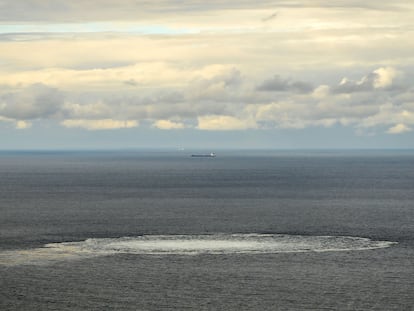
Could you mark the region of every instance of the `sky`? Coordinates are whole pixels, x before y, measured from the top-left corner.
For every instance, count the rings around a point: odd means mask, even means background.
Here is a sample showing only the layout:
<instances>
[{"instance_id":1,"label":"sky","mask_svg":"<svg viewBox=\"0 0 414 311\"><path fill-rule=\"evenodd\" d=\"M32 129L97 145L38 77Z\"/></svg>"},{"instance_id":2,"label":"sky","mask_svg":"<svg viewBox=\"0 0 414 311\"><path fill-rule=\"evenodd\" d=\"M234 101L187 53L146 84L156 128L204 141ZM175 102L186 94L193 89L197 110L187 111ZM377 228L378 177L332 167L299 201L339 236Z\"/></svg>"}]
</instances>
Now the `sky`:
<instances>
[{"instance_id":1,"label":"sky","mask_svg":"<svg viewBox=\"0 0 414 311\"><path fill-rule=\"evenodd\" d=\"M198 148L287 149L294 148L414 148L414 1L340 0L209 0L78 0L0 0L0 149L57 149Z\"/></svg>"}]
</instances>

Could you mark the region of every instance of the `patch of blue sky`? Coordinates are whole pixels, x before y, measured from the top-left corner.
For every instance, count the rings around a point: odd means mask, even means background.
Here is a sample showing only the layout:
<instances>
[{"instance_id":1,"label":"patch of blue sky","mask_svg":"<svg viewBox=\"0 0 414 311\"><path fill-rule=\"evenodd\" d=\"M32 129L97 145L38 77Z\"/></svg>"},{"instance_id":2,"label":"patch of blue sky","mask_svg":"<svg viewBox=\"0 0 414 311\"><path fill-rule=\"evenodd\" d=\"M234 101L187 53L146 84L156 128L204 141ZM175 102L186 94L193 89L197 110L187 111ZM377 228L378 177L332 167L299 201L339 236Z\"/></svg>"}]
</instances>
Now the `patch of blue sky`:
<instances>
[{"instance_id":1,"label":"patch of blue sky","mask_svg":"<svg viewBox=\"0 0 414 311\"><path fill-rule=\"evenodd\" d=\"M117 23L103 22L101 23L81 23L73 24L69 23L57 24L4 24L0 25L0 34L36 33L96 33L115 32L126 33L147 34L151 35L158 34L170 35L189 34L198 33L200 30L194 29L169 27L164 25L146 25L130 23Z\"/></svg>"}]
</instances>

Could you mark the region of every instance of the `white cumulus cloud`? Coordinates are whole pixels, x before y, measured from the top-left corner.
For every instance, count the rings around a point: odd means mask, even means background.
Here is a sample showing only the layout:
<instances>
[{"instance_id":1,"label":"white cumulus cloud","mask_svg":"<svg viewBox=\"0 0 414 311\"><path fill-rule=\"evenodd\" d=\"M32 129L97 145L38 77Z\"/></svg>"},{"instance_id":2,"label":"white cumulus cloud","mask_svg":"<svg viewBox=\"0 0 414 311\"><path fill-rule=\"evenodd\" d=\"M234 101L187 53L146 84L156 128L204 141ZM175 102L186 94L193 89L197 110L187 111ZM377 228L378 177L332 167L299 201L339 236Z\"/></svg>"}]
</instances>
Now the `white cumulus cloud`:
<instances>
[{"instance_id":1,"label":"white cumulus cloud","mask_svg":"<svg viewBox=\"0 0 414 311\"><path fill-rule=\"evenodd\" d=\"M411 131L412 129L404 124L400 123L388 129L387 133L392 134L400 134Z\"/></svg>"},{"instance_id":2,"label":"white cumulus cloud","mask_svg":"<svg viewBox=\"0 0 414 311\"><path fill-rule=\"evenodd\" d=\"M217 115L212 115L210 116L204 116L198 117L198 129L205 130L227 131L228 130L241 130L254 128L258 127L254 121L240 119L233 116Z\"/></svg>"},{"instance_id":3,"label":"white cumulus cloud","mask_svg":"<svg viewBox=\"0 0 414 311\"><path fill-rule=\"evenodd\" d=\"M62 121L62 125L68 128L83 128L89 130L106 130L113 129L132 128L136 127L140 124L134 120L130 120L122 121L124 120L103 119L98 120L66 120Z\"/></svg>"},{"instance_id":4,"label":"white cumulus cloud","mask_svg":"<svg viewBox=\"0 0 414 311\"><path fill-rule=\"evenodd\" d=\"M26 121L22 120L18 120L20 121L17 121L15 126L17 130L18 129L27 129L31 127L32 126L31 122Z\"/></svg>"},{"instance_id":5,"label":"white cumulus cloud","mask_svg":"<svg viewBox=\"0 0 414 311\"><path fill-rule=\"evenodd\" d=\"M393 81L396 77L397 76L397 72L394 68L390 67L381 67L374 71L376 75L373 85L376 88L383 88L392 85Z\"/></svg>"},{"instance_id":6,"label":"white cumulus cloud","mask_svg":"<svg viewBox=\"0 0 414 311\"><path fill-rule=\"evenodd\" d=\"M153 123L153 126L159 129L167 130L172 129L181 129L185 128L185 126L184 124L180 122L176 122L168 120L157 120L157 121Z\"/></svg>"}]
</instances>

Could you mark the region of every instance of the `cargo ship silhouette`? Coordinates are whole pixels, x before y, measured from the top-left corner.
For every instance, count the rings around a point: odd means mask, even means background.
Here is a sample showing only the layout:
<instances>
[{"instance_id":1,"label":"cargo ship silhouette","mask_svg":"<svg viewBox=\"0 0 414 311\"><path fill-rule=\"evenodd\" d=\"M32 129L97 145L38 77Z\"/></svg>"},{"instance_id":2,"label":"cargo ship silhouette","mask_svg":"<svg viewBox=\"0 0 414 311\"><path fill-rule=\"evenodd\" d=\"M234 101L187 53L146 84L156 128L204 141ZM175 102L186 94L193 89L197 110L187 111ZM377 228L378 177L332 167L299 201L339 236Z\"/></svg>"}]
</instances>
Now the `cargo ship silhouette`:
<instances>
[{"instance_id":1,"label":"cargo ship silhouette","mask_svg":"<svg viewBox=\"0 0 414 311\"><path fill-rule=\"evenodd\" d=\"M192 154L191 157L216 157L216 154L214 153L211 153L207 154Z\"/></svg>"}]
</instances>

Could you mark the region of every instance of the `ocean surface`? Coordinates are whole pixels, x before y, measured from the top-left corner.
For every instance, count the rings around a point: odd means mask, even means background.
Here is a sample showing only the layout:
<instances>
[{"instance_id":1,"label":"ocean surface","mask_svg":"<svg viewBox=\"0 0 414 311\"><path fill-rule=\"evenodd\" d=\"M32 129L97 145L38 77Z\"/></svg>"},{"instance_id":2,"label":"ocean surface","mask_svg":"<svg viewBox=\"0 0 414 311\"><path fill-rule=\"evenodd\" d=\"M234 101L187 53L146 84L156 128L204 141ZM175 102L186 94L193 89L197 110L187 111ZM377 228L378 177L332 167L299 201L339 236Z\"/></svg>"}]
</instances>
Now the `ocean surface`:
<instances>
[{"instance_id":1,"label":"ocean surface","mask_svg":"<svg viewBox=\"0 0 414 311\"><path fill-rule=\"evenodd\" d=\"M388 310L414 310L414 151L216 151L217 158L191 158L191 151L42 152L0 152L0 310Z\"/></svg>"}]
</instances>

